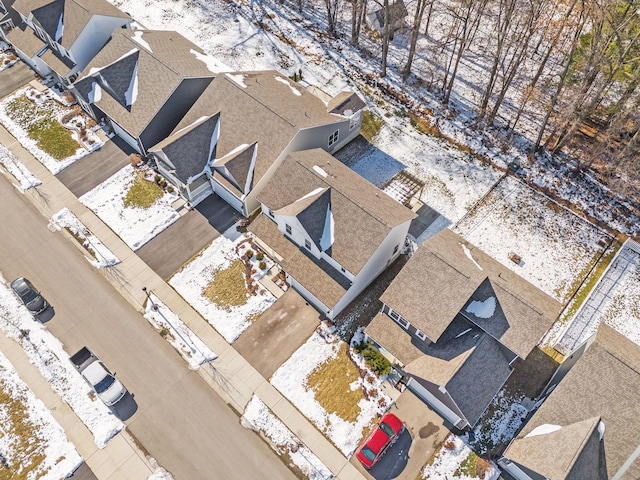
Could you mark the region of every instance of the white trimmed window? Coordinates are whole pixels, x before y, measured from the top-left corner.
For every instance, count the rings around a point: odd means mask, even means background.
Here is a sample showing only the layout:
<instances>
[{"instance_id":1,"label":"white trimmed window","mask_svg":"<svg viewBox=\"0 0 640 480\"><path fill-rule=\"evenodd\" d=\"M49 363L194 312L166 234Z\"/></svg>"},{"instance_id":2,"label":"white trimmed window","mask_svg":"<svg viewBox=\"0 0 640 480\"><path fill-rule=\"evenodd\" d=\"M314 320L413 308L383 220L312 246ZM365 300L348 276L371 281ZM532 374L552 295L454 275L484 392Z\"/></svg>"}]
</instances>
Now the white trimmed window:
<instances>
[{"instance_id":1,"label":"white trimmed window","mask_svg":"<svg viewBox=\"0 0 640 480\"><path fill-rule=\"evenodd\" d=\"M311 250L311 244L309 240L307 239L305 239L305 248L308 248L306 249Z\"/></svg>"},{"instance_id":2,"label":"white trimmed window","mask_svg":"<svg viewBox=\"0 0 640 480\"><path fill-rule=\"evenodd\" d=\"M285 224L285 230L287 234L291 235L292 233L292 229L290 225L289 224Z\"/></svg>"},{"instance_id":3,"label":"white trimmed window","mask_svg":"<svg viewBox=\"0 0 640 480\"><path fill-rule=\"evenodd\" d=\"M328 141L328 145L329 149L331 147L338 142L339 138L339 130L335 130L329 137Z\"/></svg>"},{"instance_id":4,"label":"white trimmed window","mask_svg":"<svg viewBox=\"0 0 640 480\"><path fill-rule=\"evenodd\" d=\"M426 338L426 334L424 334L421 330L417 329L416 330L416 336L422 340L424 341Z\"/></svg>"}]
</instances>

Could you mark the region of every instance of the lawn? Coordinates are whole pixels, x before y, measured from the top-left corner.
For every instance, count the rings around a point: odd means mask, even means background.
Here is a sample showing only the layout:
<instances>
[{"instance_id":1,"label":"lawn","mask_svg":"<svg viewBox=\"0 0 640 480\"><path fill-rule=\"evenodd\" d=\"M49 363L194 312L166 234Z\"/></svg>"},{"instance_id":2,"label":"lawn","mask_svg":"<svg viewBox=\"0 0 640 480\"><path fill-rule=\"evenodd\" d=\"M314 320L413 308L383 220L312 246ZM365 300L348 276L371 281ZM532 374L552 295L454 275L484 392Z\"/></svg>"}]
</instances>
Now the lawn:
<instances>
[{"instance_id":1,"label":"lawn","mask_svg":"<svg viewBox=\"0 0 640 480\"><path fill-rule=\"evenodd\" d=\"M123 200L124 207L129 208L134 208L136 207L146 209L150 208L157 200L163 197L164 193L163 189L154 182L147 180L141 172L137 174L137 175L133 183L129 188Z\"/></svg>"},{"instance_id":2,"label":"lawn","mask_svg":"<svg viewBox=\"0 0 640 480\"><path fill-rule=\"evenodd\" d=\"M51 118L46 118L33 123L29 126L27 130L31 138L36 140L38 147L50 155L57 160L62 160L74 154L79 147L79 145L73 138L70 131L66 129L57 121Z\"/></svg>"},{"instance_id":3,"label":"lawn","mask_svg":"<svg viewBox=\"0 0 640 480\"><path fill-rule=\"evenodd\" d=\"M248 250L255 251L248 240L237 229L234 225L197 255L168 281L230 344L234 342L252 321L275 302L275 297L266 289L259 284L259 280L273 263L265 257L258 261L256 254L247 259ZM266 270L260 268L260 261L266 262Z\"/></svg>"},{"instance_id":4,"label":"lawn","mask_svg":"<svg viewBox=\"0 0 640 480\"><path fill-rule=\"evenodd\" d=\"M382 378L375 375L368 370L362 357L338 337L333 327L321 324L316 331L273 375L270 382L302 412L346 456L350 456L362 439L364 434L391 405L391 400L381 389ZM359 331L353 338L359 342L363 335Z\"/></svg>"}]
</instances>

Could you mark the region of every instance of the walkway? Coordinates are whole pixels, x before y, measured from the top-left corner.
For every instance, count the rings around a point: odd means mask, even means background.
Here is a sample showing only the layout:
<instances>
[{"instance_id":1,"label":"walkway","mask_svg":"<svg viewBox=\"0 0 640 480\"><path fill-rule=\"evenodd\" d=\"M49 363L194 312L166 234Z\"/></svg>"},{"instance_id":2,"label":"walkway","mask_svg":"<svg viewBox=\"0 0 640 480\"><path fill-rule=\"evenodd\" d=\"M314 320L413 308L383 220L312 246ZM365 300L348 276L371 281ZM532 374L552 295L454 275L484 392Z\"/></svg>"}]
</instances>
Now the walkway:
<instances>
[{"instance_id":1,"label":"walkway","mask_svg":"<svg viewBox=\"0 0 640 480\"><path fill-rule=\"evenodd\" d=\"M181 296L150 268L107 226L90 210L79 202L73 194L9 134L4 128L0 126L0 143L9 148L28 169L42 181L42 185L27 191L25 195L47 219L64 207L68 207L99 240L122 261L117 267L118 275L110 275L108 269L100 269L102 273L120 294L136 308L141 311L145 296L142 287L148 288L219 356L215 361L199 369L198 373L217 394L238 412L242 412L254 393L268 406L333 473L338 480L354 480L363 478L361 473L285 398L188 304ZM131 480L148 478L148 470L140 468L135 476L130 472L122 476L101 476L94 470L100 479L115 479ZM70 237L70 241L82 249L82 247ZM53 411L55 418L59 417L57 412Z\"/></svg>"}]
</instances>

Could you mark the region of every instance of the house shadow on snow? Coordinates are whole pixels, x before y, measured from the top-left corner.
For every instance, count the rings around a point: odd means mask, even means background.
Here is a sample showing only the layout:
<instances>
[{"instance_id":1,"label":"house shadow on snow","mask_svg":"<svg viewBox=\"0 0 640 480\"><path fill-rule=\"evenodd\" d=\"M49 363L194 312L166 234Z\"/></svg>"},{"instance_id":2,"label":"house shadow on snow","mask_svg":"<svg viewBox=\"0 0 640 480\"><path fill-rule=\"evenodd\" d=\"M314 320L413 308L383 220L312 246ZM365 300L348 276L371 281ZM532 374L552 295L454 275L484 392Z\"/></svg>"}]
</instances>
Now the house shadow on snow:
<instances>
[{"instance_id":1,"label":"house shadow on snow","mask_svg":"<svg viewBox=\"0 0 640 480\"><path fill-rule=\"evenodd\" d=\"M393 157L384 152L374 145L361 135L332 155L354 171L373 184L380 188L384 187L397 173L407 168L407 166Z\"/></svg>"}]
</instances>

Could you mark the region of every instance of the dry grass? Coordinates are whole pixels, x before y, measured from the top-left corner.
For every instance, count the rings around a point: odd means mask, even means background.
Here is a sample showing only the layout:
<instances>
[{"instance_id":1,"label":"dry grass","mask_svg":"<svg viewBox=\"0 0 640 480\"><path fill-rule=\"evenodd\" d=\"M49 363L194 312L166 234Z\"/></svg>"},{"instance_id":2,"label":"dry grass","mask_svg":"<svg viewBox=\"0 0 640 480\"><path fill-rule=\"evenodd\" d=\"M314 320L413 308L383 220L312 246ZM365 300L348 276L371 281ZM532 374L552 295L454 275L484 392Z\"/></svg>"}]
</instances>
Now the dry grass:
<instances>
[{"instance_id":1,"label":"dry grass","mask_svg":"<svg viewBox=\"0 0 640 480\"><path fill-rule=\"evenodd\" d=\"M127 193L123 201L125 207L137 207L145 209L149 208L153 204L164 195L163 191L158 185L153 182L146 180L142 174L138 174L133 184Z\"/></svg>"},{"instance_id":2,"label":"dry grass","mask_svg":"<svg viewBox=\"0 0 640 480\"><path fill-rule=\"evenodd\" d=\"M237 307L247 303L247 287L245 279L245 266L242 260L236 258L228 268L216 270L210 283L203 289L202 294L216 305L229 311L233 307Z\"/></svg>"},{"instance_id":3,"label":"dry grass","mask_svg":"<svg viewBox=\"0 0 640 480\"><path fill-rule=\"evenodd\" d=\"M0 451L0 480L25 480L30 477L39 478L37 473L46 456L41 451L45 440L35 435L36 428L31 422L27 410L21 401L10 394L11 389L4 382L0 380L0 407L5 412L7 421L3 423L2 432L13 440L12 448L20 457L16 459L5 459Z\"/></svg>"},{"instance_id":4,"label":"dry grass","mask_svg":"<svg viewBox=\"0 0 640 480\"><path fill-rule=\"evenodd\" d=\"M360 412L359 401L365 398L361 387L351 390L351 384L359 378L359 372L347 354L347 345L341 342L337 356L328 360L322 364L317 366L307 379L308 386L314 391L316 399L328 413L334 413L347 422L355 422Z\"/></svg>"}]
</instances>

